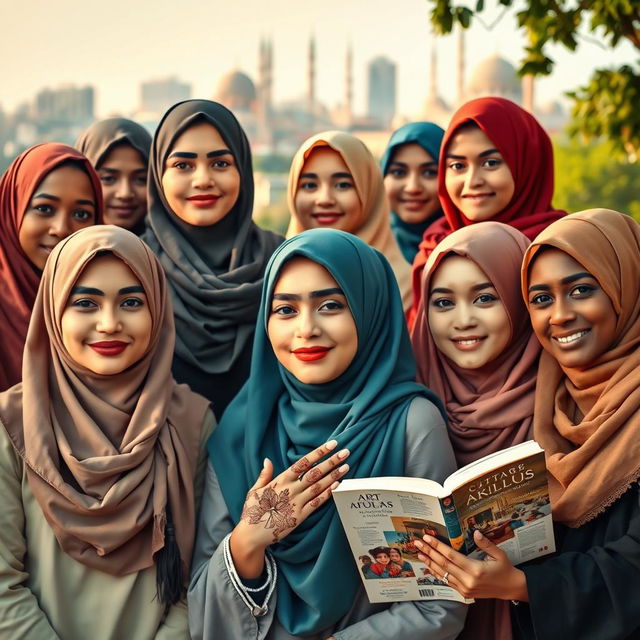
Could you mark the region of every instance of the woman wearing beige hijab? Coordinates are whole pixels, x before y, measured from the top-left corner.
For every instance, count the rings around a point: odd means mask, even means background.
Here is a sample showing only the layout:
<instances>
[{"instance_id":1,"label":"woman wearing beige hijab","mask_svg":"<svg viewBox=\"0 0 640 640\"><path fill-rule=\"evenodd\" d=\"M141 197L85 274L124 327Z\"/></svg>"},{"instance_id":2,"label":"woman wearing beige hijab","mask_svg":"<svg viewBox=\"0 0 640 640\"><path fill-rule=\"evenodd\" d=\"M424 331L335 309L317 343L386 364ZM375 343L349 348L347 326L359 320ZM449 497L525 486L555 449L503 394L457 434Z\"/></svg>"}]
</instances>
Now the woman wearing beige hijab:
<instances>
[{"instance_id":1,"label":"woman wearing beige hijab","mask_svg":"<svg viewBox=\"0 0 640 640\"><path fill-rule=\"evenodd\" d=\"M162 267L145 244L128 231L112 226L96 226L74 234L57 245L46 263L31 319L24 352L23 381L0 395L0 481L2 485L0 519L0 637L39 639L187 638L186 608L181 602L191 557L195 523L196 469L201 465L203 444L214 423L206 400L174 382L171 373L174 338L173 317Z\"/></svg>"},{"instance_id":2,"label":"woman wearing beige hijab","mask_svg":"<svg viewBox=\"0 0 640 640\"><path fill-rule=\"evenodd\" d=\"M628 216L613 211L598 209L570 215L548 226L533 242L525 254L522 269L522 289L535 333L544 350L540 363L534 410L534 437L545 450L557 553L517 568L490 542L476 531L475 542L486 551L492 562L479 562L465 558L430 537L422 547L429 567L437 576L447 575L450 584L474 598L494 597L521 603L511 609L516 638L595 638L599 640L637 638L640 633L640 604L636 595L640 590L640 439L637 432L640 419L640 301L637 290L640 279L640 225Z\"/></svg>"},{"instance_id":3,"label":"woman wearing beige hijab","mask_svg":"<svg viewBox=\"0 0 640 640\"><path fill-rule=\"evenodd\" d=\"M404 258L391 230L389 205L385 194L382 174L373 156L364 143L352 135L338 131L327 131L311 137L304 142L293 158L288 181L288 204L292 217L285 237L289 238L311 228L332 228L352 233L385 255L393 268L400 290L405 310L411 305L411 268Z\"/></svg>"}]
</instances>

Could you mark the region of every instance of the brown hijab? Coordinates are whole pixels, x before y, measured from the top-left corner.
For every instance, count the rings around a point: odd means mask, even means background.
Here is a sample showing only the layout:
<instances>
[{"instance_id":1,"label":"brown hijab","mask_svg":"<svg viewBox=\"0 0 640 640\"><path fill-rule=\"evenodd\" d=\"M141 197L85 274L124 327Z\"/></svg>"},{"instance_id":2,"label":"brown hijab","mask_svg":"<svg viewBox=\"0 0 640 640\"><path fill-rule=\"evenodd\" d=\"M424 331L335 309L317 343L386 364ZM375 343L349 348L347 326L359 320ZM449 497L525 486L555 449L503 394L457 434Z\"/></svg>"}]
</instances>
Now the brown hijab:
<instances>
[{"instance_id":1,"label":"brown hijab","mask_svg":"<svg viewBox=\"0 0 640 640\"><path fill-rule=\"evenodd\" d=\"M300 175L305 162L314 148L322 146L329 147L339 153L353 177L357 194L362 204L362 217L353 233L369 245L379 250L390 262L400 289L404 309L410 308L411 302L411 267L403 256L391 229L390 211L384 188L382 173L372 154L364 143L353 135L338 131L328 131L311 137L304 142L293 158L288 181L288 204L292 217L285 237L290 238L306 230L296 213L295 200Z\"/></svg>"},{"instance_id":2,"label":"brown hijab","mask_svg":"<svg viewBox=\"0 0 640 640\"><path fill-rule=\"evenodd\" d=\"M458 463L462 466L486 455L527 440L532 426L536 375L541 347L532 332L526 308L521 299L519 277L521 261L529 241L521 232L503 223L488 221L465 227L449 235L432 252L425 267L418 318L412 334L412 340L418 366L418 381L429 387L444 401L448 415L450 436ZM452 253L472 260L487 276L494 285L503 303L511 324L511 338L504 352L495 360L478 370L464 369L455 364L437 349L429 328L427 308L432 277L442 260Z\"/></svg>"},{"instance_id":3,"label":"brown hijab","mask_svg":"<svg viewBox=\"0 0 640 640\"><path fill-rule=\"evenodd\" d=\"M534 436L545 451L549 477L554 519L571 527L578 527L594 518L617 500L640 476L640 440L637 429L640 419L640 303L637 286L640 281L640 225L628 216L605 209L594 209L571 215L552 224L537 237L525 254L522 270L522 291L527 301L530 265L543 246L554 247L570 255L595 277L611 301L617 315L616 338L612 345L589 366L581 369L561 367L555 359L545 352L541 358L536 397Z\"/></svg>"},{"instance_id":4,"label":"brown hijab","mask_svg":"<svg viewBox=\"0 0 640 640\"><path fill-rule=\"evenodd\" d=\"M174 336L173 316L163 270L149 248L132 233L113 225L91 227L73 234L56 246L46 265L34 307L25 346L23 383L0 395L0 418L25 466L30 487L62 549L80 563L113 575L129 574L154 565L154 554L164 547L167 510L171 511L179 553L185 568L190 562L195 528L194 479L203 422L208 403L185 386L176 385L171 376ZM60 321L71 289L86 265L100 252L111 252L129 266L146 291L152 322L150 343L146 355L124 372L113 376L99 375L73 362L63 344Z\"/></svg>"},{"instance_id":5,"label":"brown hijab","mask_svg":"<svg viewBox=\"0 0 640 640\"><path fill-rule=\"evenodd\" d=\"M19 231L30 200L35 190L47 174L66 161L73 160L83 166L91 181L97 202L97 212L96 223L102 223L102 192L99 180L89 161L81 153L66 145L55 143L47 143L34 146L25 151L14 160L0 179L0 354L2 361L0 368L0 391L7 389L21 380L22 355L30 316L41 275L41 271L30 262L20 245Z\"/></svg>"}]
</instances>

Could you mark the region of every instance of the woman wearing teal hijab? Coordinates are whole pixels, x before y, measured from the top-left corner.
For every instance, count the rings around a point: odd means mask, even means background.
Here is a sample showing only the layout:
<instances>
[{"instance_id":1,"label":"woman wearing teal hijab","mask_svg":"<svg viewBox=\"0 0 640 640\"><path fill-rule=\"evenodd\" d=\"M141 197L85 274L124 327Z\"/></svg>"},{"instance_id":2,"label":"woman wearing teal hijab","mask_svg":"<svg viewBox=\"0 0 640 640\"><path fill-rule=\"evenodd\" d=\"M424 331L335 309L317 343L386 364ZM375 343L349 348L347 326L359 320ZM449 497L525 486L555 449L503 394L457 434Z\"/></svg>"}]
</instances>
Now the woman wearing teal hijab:
<instances>
[{"instance_id":1,"label":"woman wearing teal hijab","mask_svg":"<svg viewBox=\"0 0 640 640\"><path fill-rule=\"evenodd\" d=\"M388 607L368 604L357 569L329 492L345 474L344 459L348 462L348 477L403 475L442 480L456 467L437 398L414 380L416 373L395 276L384 256L351 234L329 229L312 229L292 238L275 251L266 270L249 380L229 407L209 443L210 461L189 593L190 626L192 638L233 639L250 635L261 640L348 638L454 638L461 629L465 614L464 604L440 601L398 603ZM259 562L247 571L247 532L252 528L274 537L260 551ZM312 464L317 458L316 447L334 441L328 448L347 450L304 473L300 458Z\"/></svg>"},{"instance_id":2,"label":"woman wearing teal hijab","mask_svg":"<svg viewBox=\"0 0 640 640\"><path fill-rule=\"evenodd\" d=\"M443 129L437 125L429 122L416 122L405 125L394 132L381 161L381 167L384 177L385 190L391 206L391 228L405 258L412 265L425 229L443 215L438 196L437 168L441 143L444 133Z\"/></svg>"}]
</instances>

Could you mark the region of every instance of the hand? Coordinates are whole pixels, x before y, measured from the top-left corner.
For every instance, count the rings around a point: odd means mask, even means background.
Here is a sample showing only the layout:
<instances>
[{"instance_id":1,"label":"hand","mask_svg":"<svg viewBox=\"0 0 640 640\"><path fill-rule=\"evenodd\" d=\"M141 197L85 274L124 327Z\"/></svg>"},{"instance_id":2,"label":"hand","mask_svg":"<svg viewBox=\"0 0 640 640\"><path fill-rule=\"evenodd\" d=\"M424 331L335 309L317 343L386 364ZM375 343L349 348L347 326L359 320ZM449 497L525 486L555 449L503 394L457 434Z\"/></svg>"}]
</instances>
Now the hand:
<instances>
[{"instance_id":1,"label":"hand","mask_svg":"<svg viewBox=\"0 0 640 640\"><path fill-rule=\"evenodd\" d=\"M528 595L525 574L511 564L506 554L477 530L473 533L475 544L488 555L485 560L476 560L467 557L431 536L425 535L423 541L414 542L422 552L417 557L423 561L434 575L441 580L446 575L448 583L466 598L494 598L508 600L528 601Z\"/></svg>"},{"instance_id":2,"label":"hand","mask_svg":"<svg viewBox=\"0 0 640 640\"><path fill-rule=\"evenodd\" d=\"M263 468L256 482L247 494L240 521L231 534L230 547L236 569L243 578L257 578L262 572L265 548L284 538L313 512L330 498L332 490L338 486L338 481L350 468L342 462L350 455L348 449L343 449L320 463L338 445L334 439L303 457L279 475L273 480L273 464L269 459L265 459Z\"/></svg>"}]
</instances>

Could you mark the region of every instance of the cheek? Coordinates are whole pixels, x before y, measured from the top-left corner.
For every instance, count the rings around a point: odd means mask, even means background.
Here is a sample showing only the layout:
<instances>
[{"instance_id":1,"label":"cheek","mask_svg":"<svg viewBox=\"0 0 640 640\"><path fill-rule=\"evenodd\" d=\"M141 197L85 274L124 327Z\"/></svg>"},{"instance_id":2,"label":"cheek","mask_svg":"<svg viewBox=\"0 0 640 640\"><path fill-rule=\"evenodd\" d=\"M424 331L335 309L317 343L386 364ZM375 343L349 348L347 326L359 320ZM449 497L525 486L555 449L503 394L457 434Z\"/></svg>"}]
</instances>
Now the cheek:
<instances>
[{"instance_id":1,"label":"cheek","mask_svg":"<svg viewBox=\"0 0 640 640\"><path fill-rule=\"evenodd\" d=\"M385 191L389 200L390 200L392 204L396 204L398 200L400 193L402 189L402 182L394 178L390 175L385 177L384 182Z\"/></svg>"},{"instance_id":2,"label":"cheek","mask_svg":"<svg viewBox=\"0 0 640 640\"><path fill-rule=\"evenodd\" d=\"M82 323L71 311L64 311L61 320L61 333L63 345L70 354L74 352L78 339L78 334L81 330Z\"/></svg>"},{"instance_id":3,"label":"cheek","mask_svg":"<svg viewBox=\"0 0 640 640\"><path fill-rule=\"evenodd\" d=\"M168 172L163 175L162 182L163 193L169 206L174 213L180 217L183 212L183 209L181 205L181 201L179 197L181 190L180 180Z\"/></svg>"},{"instance_id":4,"label":"cheek","mask_svg":"<svg viewBox=\"0 0 640 640\"><path fill-rule=\"evenodd\" d=\"M312 200L311 194L303 190L298 189L295 196L294 203L295 210L298 215L303 215L307 213L310 207Z\"/></svg>"},{"instance_id":5,"label":"cheek","mask_svg":"<svg viewBox=\"0 0 640 640\"><path fill-rule=\"evenodd\" d=\"M463 184L463 180L459 179L459 176L457 176L448 170L445 175L445 187L446 191L453 201L458 199L461 186Z\"/></svg>"}]
</instances>

